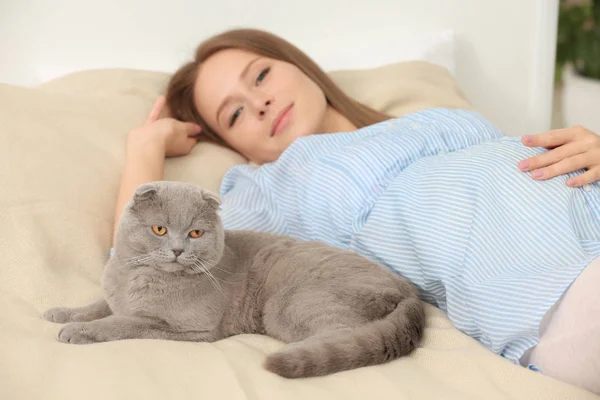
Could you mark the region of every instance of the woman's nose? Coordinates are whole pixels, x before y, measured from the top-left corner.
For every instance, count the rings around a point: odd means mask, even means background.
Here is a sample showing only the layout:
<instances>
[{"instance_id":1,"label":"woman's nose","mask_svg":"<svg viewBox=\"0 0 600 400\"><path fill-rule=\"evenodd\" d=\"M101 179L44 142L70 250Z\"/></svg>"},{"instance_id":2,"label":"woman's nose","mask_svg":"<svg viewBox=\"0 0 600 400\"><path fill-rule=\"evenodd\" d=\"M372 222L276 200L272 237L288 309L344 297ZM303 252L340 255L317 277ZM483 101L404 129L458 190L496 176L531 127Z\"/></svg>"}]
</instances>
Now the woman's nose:
<instances>
[{"instance_id":1,"label":"woman's nose","mask_svg":"<svg viewBox=\"0 0 600 400\"><path fill-rule=\"evenodd\" d=\"M268 112L272 103L272 101L270 100L265 100L267 101L263 101L263 103L259 108L259 113L260 117L264 117Z\"/></svg>"}]
</instances>

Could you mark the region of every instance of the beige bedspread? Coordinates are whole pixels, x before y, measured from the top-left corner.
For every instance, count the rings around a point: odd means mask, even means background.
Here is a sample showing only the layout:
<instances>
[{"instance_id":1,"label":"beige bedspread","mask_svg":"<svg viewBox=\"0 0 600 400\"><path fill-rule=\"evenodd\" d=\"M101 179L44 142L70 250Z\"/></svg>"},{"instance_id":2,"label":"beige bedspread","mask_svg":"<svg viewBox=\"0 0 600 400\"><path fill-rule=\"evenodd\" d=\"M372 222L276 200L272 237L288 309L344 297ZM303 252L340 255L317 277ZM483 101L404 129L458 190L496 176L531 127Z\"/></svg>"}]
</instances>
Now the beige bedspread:
<instances>
[{"instance_id":1,"label":"beige bedspread","mask_svg":"<svg viewBox=\"0 0 600 400\"><path fill-rule=\"evenodd\" d=\"M138 71L96 71L59 80L32 90L0 84L0 313L0 399L12 400L121 399L312 399L528 399L597 399L589 393L512 364L486 350L474 340L456 330L440 311L428 305L428 322L423 346L410 356L384 365L339 373L326 377L289 381L262 370L264 356L283 345L267 337L243 335L211 344L144 340L132 340L89 345L66 345L55 340L60 326L40 319L44 310L55 305L80 305L101 297L100 278L110 245L114 208L124 156L126 131L141 123L164 83L165 75ZM422 63L406 63L368 71L347 71L334 74L344 89L362 101L398 115L410 110L430 106L468 107L468 103L445 71ZM191 181L216 192L224 170L245 160L231 152L211 145L198 145L189 157L168 160L165 179Z\"/></svg>"}]
</instances>

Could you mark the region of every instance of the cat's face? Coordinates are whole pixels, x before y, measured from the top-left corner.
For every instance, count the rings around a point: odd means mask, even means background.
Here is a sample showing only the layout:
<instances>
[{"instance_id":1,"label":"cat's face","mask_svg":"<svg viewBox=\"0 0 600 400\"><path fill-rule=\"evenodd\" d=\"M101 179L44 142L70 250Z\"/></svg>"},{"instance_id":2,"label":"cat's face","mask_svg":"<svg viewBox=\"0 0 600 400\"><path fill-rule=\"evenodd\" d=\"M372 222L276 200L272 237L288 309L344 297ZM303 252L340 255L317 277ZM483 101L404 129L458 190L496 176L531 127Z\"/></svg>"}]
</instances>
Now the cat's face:
<instances>
[{"instance_id":1,"label":"cat's face","mask_svg":"<svg viewBox=\"0 0 600 400\"><path fill-rule=\"evenodd\" d=\"M129 257L137 257L143 265L150 265L167 272L201 273L217 264L222 254L224 243L224 233L222 223L217 213L220 202L216 197L198 187L184 183L163 181L141 185L135 192L132 200L123 212L116 238L115 246L119 252Z\"/></svg>"}]
</instances>

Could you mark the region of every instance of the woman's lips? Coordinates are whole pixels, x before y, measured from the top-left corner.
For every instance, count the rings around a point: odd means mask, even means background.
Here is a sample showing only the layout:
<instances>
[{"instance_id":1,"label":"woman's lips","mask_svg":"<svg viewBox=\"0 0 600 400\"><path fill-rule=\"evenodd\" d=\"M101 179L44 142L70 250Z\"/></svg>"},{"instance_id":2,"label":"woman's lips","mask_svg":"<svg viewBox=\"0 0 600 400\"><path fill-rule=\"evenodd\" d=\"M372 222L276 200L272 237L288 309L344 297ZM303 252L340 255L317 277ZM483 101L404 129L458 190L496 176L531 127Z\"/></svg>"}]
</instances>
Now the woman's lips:
<instances>
[{"instance_id":1,"label":"woman's lips","mask_svg":"<svg viewBox=\"0 0 600 400\"><path fill-rule=\"evenodd\" d=\"M290 120L292 115L292 109L294 104L293 103L283 109L274 120L273 122L271 134L272 137L278 134L286 127Z\"/></svg>"}]
</instances>

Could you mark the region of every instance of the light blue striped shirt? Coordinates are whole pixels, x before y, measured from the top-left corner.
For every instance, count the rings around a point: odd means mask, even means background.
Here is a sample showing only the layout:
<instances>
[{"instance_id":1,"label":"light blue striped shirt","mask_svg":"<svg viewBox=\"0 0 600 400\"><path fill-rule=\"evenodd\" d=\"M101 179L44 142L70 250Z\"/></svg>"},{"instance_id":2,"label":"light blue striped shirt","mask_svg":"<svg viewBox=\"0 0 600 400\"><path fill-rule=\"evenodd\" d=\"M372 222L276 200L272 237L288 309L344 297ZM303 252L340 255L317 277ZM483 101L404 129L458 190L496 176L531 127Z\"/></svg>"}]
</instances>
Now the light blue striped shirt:
<instances>
[{"instance_id":1,"label":"light blue striped shirt","mask_svg":"<svg viewBox=\"0 0 600 400\"><path fill-rule=\"evenodd\" d=\"M508 137L477 113L464 110L428 109L350 132L314 135L298 139L275 162L256 167L245 165L235 166L225 174L221 187L223 223L227 229L250 229L290 235L303 240L316 240L360 253L396 271L417 284L424 299L445 311L454 325L493 351L517 363L524 351L538 342L538 328L543 316L590 261L600 255L600 191L598 183L582 188L568 188L566 181L574 172L541 183L517 169L517 162L545 150L523 147L519 138Z\"/></svg>"}]
</instances>

